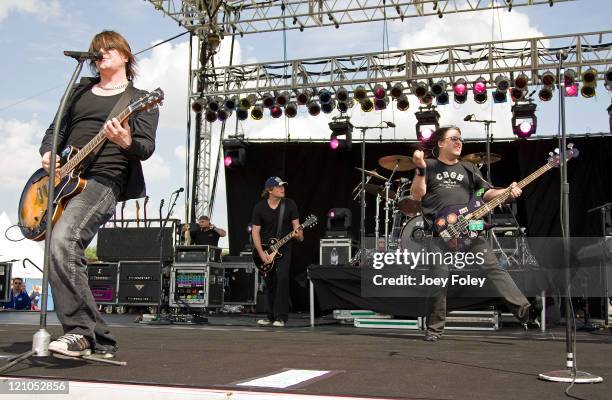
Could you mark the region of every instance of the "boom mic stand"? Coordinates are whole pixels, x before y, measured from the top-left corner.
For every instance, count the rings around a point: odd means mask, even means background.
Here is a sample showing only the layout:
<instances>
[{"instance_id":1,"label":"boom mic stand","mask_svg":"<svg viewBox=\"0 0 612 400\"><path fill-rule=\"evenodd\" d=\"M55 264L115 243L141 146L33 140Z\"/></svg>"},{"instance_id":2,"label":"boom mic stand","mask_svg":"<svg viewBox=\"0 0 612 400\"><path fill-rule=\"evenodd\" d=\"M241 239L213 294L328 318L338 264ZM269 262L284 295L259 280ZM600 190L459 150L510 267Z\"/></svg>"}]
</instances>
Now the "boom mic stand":
<instances>
[{"instance_id":1,"label":"boom mic stand","mask_svg":"<svg viewBox=\"0 0 612 400\"><path fill-rule=\"evenodd\" d=\"M539 374L539 379L547 381L572 383L598 383L603 381L603 378L584 371L578 371L576 365L574 357L575 351L574 344L572 340L573 318L571 307L571 292L570 285L571 281L570 270L570 237L569 204L569 187L567 171L566 125L565 114L565 82L563 61L568 57L563 50L559 50L557 56L559 63L559 69L557 79L559 83L559 99L561 130L560 145L561 178L562 190L562 208L561 212L563 217L563 244L565 279L565 300L566 336L566 369L547 372Z\"/></svg>"}]
</instances>

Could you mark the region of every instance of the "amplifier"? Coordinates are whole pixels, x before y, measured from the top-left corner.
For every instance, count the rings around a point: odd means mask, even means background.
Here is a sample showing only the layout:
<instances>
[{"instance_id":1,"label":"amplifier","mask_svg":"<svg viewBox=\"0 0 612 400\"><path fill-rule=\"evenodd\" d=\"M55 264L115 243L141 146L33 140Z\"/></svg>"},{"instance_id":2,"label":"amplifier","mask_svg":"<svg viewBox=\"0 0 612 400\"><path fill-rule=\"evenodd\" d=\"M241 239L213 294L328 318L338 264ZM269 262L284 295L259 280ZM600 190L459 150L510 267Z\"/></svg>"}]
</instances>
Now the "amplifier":
<instances>
[{"instance_id":1,"label":"amplifier","mask_svg":"<svg viewBox=\"0 0 612 400\"><path fill-rule=\"evenodd\" d=\"M119 264L119 277L118 304L143 305L149 306L158 304L161 294L161 271L159 261L121 261Z\"/></svg>"},{"instance_id":2,"label":"amplifier","mask_svg":"<svg viewBox=\"0 0 612 400\"><path fill-rule=\"evenodd\" d=\"M221 307L223 304L223 267L217 263L210 263L206 265L196 265L192 263L185 264L174 264L170 269L170 292L169 303L171 307Z\"/></svg>"},{"instance_id":3,"label":"amplifier","mask_svg":"<svg viewBox=\"0 0 612 400\"><path fill-rule=\"evenodd\" d=\"M2 262L4 263L0 263L0 302L7 302L9 299L9 290L11 290L11 273L12 263Z\"/></svg>"},{"instance_id":4,"label":"amplifier","mask_svg":"<svg viewBox=\"0 0 612 400\"><path fill-rule=\"evenodd\" d=\"M175 251L175 262L180 263L196 263L221 262L221 250L219 247L204 245L192 245L188 246L176 246Z\"/></svg>"},{"instance_id":5,"label":"amplifier","mask_svg":"<svg viewBox=\"0 0 612 400\"><path fill-rule=\"evenodd\" d=\"M119 264L119 282L132 281L159 281L161 276L160 265L158 261L121 261Z\"/></svg>"},{"instance_id":6,"label":"amplifier","mask_svg":"<svg viewBox=\"0 0 612 400\"><path fill-rule=\"evenodd\" d=\"M88 282L94 298L97 304L117 304L118 280L118 264L114 263L92 263L87 265Z\"/></svg>"},{"instance_id":7,"label":"amplifier","mask_svg":"<svg viewBox=\"0 0 612 400\"><path fill-rule=\"evenodd\" d=\"M224 271L224 289L223 304L253 305L257 305L257 295L259 280L258 270L253 262L234 262L232 263L223 263Z\"/></svg>"},{"instance_id":8,"label":"amplifier","mask_svg":"<svg viewBox=\"0 0 612 400\"><path fill-rule=\"evenodd\" d=\"M320 265L348 265L353 255L353 248L356 247L356 242L351 239L341 239L320 239Z\"/></svg>"},{"instance_id":9,"label":"amplifier","mask_svg":"<svg viewBox=\"0 0 612 400\"><path fill-rule=\"evenodd\" d=\"M128 260L159 260L160 255L161 237L163 235L163 255L164 261L172 261L174 254L173 249L175 234L175 227L164 227L164 234L159 236L160 228L152 228L101 228L98 233L97 250L97 255L100 260L114 262Z\"/></svg>"}]
</instances>

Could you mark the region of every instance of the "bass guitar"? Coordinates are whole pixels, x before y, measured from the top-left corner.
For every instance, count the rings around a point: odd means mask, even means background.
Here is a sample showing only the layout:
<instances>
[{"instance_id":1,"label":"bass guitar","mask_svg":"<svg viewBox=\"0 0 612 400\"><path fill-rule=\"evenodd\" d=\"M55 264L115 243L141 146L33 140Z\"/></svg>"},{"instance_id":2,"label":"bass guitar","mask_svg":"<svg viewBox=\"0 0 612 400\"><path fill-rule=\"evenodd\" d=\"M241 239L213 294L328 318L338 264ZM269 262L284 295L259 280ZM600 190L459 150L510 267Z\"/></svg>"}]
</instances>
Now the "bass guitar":
<instances>
[{"instance_id":1,"label":"bass guitar","mask_svg":"<svg viewBox=\"0 0 612 400\"><path fill-rule=\"evenodd\" d=\"M53 199L54 211L51 217L54 224L58 221L70 199L83 191L87 184L87 180L80 177L82 170L82 163L93 152L105 143L107 139L102 128L91 141L80 150L70 145L61 152L60 166L56 171L56 176L53 183L55 187L55 194ZM24 237L31 240L38 241L44 240L49 216L47 207L48 201L48 193L49 175L42 167L30 177L23 190L20 199L18 212L19 226ZM116 118L121 124L128 119L134 113L152 108L163 101L164 94L162 90L158 88L128 105Z\"/></svg>"},{"instance_id":2,"label":"bass guitar","mask_svg":"<svg viewBox=\"0 0 612 400\"><path fill-rule=\"evenodd\" d=\"M448 206L436 214L434 218L433 231L434 235L442 238L446 243L449 248L456 250L469 245L469 241L478 237L486 228L483 217L494 210L498 206L507 201L510 196L510 189L486 203L481 197L475 196L466 204L460 205ZM522 189L534 181L549 170L559 166L560 158L558 149L551 153L547 163L517 183L517 187ZM573 147L573 144L569 144L566 154L568 161L578 156L579 151Z\"/></svg>"},{"instance_id":3,"label":"bass guitar","mask_svg":"<svg viewBox=\"0 0 612 400\"><path fill-rule=\"evenodd\" d=\"M263 249L272 259L272 261L268 263L264 263L255 248L252 252L253 261L261 274L265 275L274 269L276 260L282 257L282 255L279 251L283 245L290 241L295 235L295 231L293 231L280 239L273 238L269 240L267 244L262 244ZM317 217L311 214L296 230L299 231L314 226L317 222Z\"/></svg>"}]
</instances>

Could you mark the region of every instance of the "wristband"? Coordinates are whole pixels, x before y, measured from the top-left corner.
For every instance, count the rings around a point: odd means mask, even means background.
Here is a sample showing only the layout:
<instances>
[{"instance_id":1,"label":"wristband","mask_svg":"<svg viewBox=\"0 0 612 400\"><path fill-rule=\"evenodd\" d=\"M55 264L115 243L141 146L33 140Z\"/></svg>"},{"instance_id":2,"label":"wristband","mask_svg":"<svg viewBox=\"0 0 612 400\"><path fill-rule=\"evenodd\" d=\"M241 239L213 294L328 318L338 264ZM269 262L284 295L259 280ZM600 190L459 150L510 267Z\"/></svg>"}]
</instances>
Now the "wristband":
<instances>
[{"instance_id":1,"label":"wristband","mask_svg":"<svg viewBox=\"0 0 612 400\"><path fill-rule=\"evenodd\" d=\"M426 168L416 167L416 175L419 176L425 176L426 172Z\"/></svg>"}]
</instances>

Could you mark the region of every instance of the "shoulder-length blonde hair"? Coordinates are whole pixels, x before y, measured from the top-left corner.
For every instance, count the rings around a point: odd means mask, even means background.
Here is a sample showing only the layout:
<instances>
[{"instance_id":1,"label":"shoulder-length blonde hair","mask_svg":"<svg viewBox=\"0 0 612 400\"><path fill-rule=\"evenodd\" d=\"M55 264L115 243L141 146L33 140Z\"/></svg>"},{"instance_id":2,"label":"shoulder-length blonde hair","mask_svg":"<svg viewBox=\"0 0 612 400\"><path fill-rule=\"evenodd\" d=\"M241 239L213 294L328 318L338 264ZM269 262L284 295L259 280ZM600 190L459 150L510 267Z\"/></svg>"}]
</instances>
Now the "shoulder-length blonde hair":
<instances>
[{"instance_id":1,"label":"shoulder-length blonde hair","mask_svg":"<svg viewBox=\"0 0 612 400\"><path fill-rule=\"evenodd\" d=\"M109 50L116 49L128 60L125 67L128 80L132 81L135 77L137 73L136 68L136 59L132 52L128 43L124 37L115 31L105 30L95 35L91 42L89 49L90 52L99 51L103 49ZM98 75L100 74L95 65L95 61L91 60L90 63L91 70Z\"/></svg>"}]
</instances>

